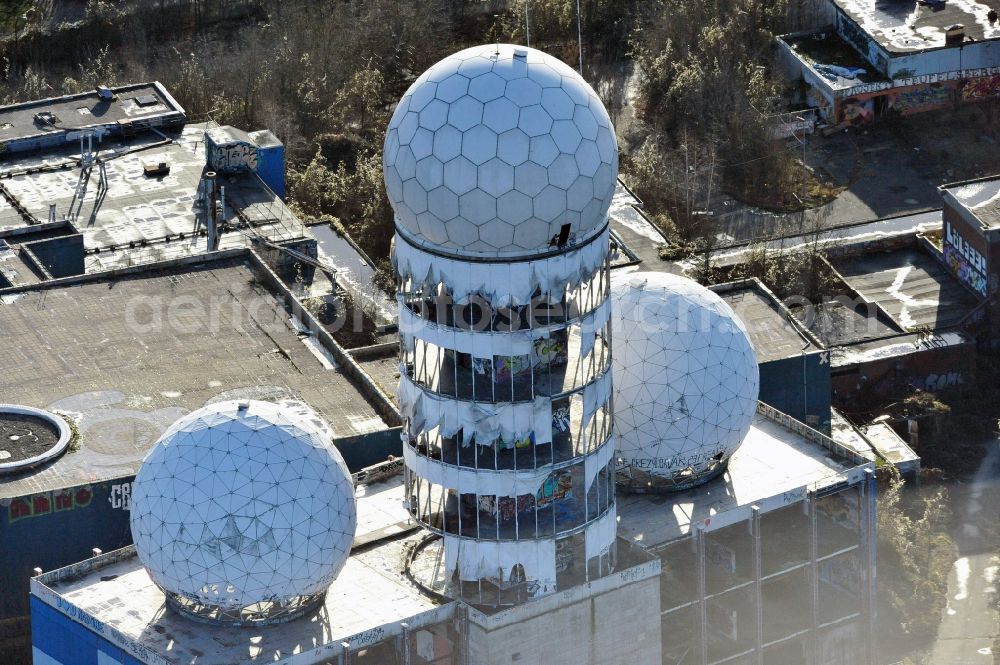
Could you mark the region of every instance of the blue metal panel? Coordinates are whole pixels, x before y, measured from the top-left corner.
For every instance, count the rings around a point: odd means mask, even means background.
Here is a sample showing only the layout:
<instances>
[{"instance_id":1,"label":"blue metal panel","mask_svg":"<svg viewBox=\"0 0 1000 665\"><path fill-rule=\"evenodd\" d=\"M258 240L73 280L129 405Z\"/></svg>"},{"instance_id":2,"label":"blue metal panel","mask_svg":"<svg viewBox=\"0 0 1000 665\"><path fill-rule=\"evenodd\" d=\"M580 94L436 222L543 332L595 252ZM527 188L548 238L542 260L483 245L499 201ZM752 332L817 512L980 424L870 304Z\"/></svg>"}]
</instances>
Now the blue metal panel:
<instances>
[{"instance_id":1,"label":"blue metal panel","mask_svg":"<svg viewBox=\"0 0 1000 665\"><path fill-rule=\"evenodd\" d=\"M279 197L283 200L285 199L285 172L284 145L264 147L258 149L257 173L267 186Z\"/></svg>"},{"instance_id":2,"label":"blue metal panel","mask_svg":"<svg viewBox=\"0 0 1000 665\"><path fill-rule=\"evenodd\" d=\"M101 637L36 598L31 598L32 630L32 646L59 663L66 665L98 665L97 655L99 642L105 642Z\"/></svg>"},{"instance_id":3,"label":"blue metal panel","mask_svg":"<svg viewBox=\"0 0 1000 665\"><path fill-rule=\"evenodd\" d=\"M116 663L120 665L125 665L128 657L124 651L108 642L106 639L99 639L98 644L98 650L102 656L100 665L109 665L112 663Z\"/></svg>"},{"instance_id":4,"label":"blue metal panel","mask_svg":"<svg viewBox=\"0 0 1000 665\"><path fill-rule=\"evenodd\" d=\"M129 525L128 500L133 476L121 479L54 492L47 492L13 499L0 507L0 590L0 619L27 615L29 611L28 598L29 580L34 567L51 570L89 558L93 547L108 551L132 544Z\"/></svg>"},{"instance_id":5,"label":"blue metal panel","mask_svg":"<svg viewBox=\"0 0 1000 665\"><path fill-rule=\"evenodd\" d=\"M796 419L811 425L820 431L829 434L831 430L831 406L832 390L830 368L826 352L815 352L760 364L760 400ZM818 417L818 423L810 423L808 416Z\"/></svg>"}]
</instances>

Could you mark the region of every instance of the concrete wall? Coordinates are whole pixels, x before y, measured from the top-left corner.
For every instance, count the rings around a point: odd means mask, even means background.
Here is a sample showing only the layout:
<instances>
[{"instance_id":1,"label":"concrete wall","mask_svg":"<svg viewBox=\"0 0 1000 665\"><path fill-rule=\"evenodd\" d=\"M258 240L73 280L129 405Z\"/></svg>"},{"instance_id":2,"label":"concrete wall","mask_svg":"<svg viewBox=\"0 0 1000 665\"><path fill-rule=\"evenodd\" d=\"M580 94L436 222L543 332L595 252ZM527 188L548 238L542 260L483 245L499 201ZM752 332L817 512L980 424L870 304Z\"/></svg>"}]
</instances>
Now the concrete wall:
<instances>
[{"instance_id":1,"label":"concrete wall","mask_svg":"<svg viewBox=\"0 0 1000 665\"><path fill-rule=\"evenodd\" d=\"M515 662L536 665L662 665L661 652L659 575L630 583L624 582L618 587L576 602L564 602L576 589L553 595L553 607L543 612L537 611L549 598L506 611L511 616L498 627L481 626L474 617L470 619L468 630L469 651L467 665L492 665ZM628 579L626 571L611 576L617 583Z\"/></svg>"},{"instance_id":2,"label":"concrete wall","mask_svg":"<svg viewBox=\"0 0 1000 665\"><path fill-rule=\"evenodd\" d=\"M979 42L967 42L960 47L940 48L907 55L897 55L891 58L886 74L891 78L901 78L948 72L995 67L1000 64L1000 43L993 41L981 41Z\"/></svg>"},{"instance_id":3,"label":"concrete wall","mask_svg":"<svg viewBox=\"0 0 1000 665\"><path fill-rule=\"evenodd\" d=\"M84 239L82 234L75 234L41 240L24 244L21 249L27 250L26 255L43 273L54 278L66 277L85 274L84 251Z\"/></svg>"},{"instance_id":4,"label":"concrete wall","mask_svg":"<svg viewBox=\"0 0 1000 665\"><path fill-rule=\"evenodd\" d=\"M792 0L788 3L787 16L787 28L791 31L819 30L834 23L836 19L836 13L833 4L830 0Z\"/></svg>"},{"instance_id":5,"label":"concrete wall","mask_svg":"<svg viewBox=\"0 0 1000 665\"><path fill-rule=\"evenodd\" d=\"M386 461L389 456L402 457L402 442L400 436L401 428L396 427L390 429L349 437L334 439L334 444L344 458L350 471L354 473L364 468Z\"/></svg>"},{"instance_id":6,"label":"concrete wall","mask_svg":"<svg viewBox=\"0 0 1000 665\"><path fill-rule=\"evenodd\" d=\"M932 341L930 345L902 356L897 355L838 367L832 373L832 387L836 392L838 405L853 408L863 408L866 397L870 395L882 396L899 393L901 389L911 387L934 392L953 385L970 384L974 381L976 372L976 346L974 342L941 346L934 346Z\"/></svg>"}]
</instances>

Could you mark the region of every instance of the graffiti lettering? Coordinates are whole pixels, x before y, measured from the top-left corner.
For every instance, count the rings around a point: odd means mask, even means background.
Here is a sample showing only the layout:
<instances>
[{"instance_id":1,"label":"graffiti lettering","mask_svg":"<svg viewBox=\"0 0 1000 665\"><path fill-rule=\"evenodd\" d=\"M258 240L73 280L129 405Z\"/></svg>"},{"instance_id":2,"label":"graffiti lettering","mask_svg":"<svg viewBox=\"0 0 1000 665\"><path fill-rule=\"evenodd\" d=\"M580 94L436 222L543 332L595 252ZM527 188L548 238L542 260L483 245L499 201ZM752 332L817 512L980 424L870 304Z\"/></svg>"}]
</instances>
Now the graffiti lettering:
<instances>
[{"instance_id":1,"label":"graffiti lettering","mask_svg":"<svg viewBox=\"0 0 1000 665\"><path fill-rule=\"evenodd\" d=\"M962 374L955 372L949 372L942 374L929 374L924 381L923 389L927 391L935 391L939 390L962 383Z\"/></svg>"},{"instance_id":2,"label":"graffiti lettering","mask_svg":"<svg viewBox=\"0 0 1000 665\"><path fill-rule=\"evenodd\" d=\"M244 143L216 146L213 151L212 160L212 166L220 171L245 170L256 171L258 164L257 147Z\"/></svg>"},{"instance_id":3,"label":"graffiti lettering","mask_svg":"<svg viewBox=\"0 0 1000 665\"><path fill-rule=\"evenodd\" d=\"M132 487L132 482L112 485L109 495L109 501L112 508L119 509L127 511L130 510L130 499Z\"/></svg>"},{"instance_id":4,"label":"graffiti lettering","mask_svg":"<svg viewBox=\"0 0 1000 665\"><path fill-rule=\"evenodd\" d=\"M43 493L13 499L8 507L8 522L12 523L24 519L72 509L89 505L92 499L92 491L88 486L79 488Z\"/></svg>"},{"instance_id":5,"label":"graffiti lettering","mask_svg":"<svg viewBox=\"0 0 1000 665\"><path fill-rule=\"evenodd\" d=\"M945 226L944 249L943 253L947 264L960 280L985 298L987 294L987 265L985 257L965 240L954 228L951 223L946 221Z\"/></svg>"},{"instance_id":6,"label":"graffiti lettering","mask_svg":"<svg viewBox=\"0 0 1000 665\"><path fill-rule=\"evenodd\" d=\"M875 45L871 40L868 35L857 23L838 13L837 28L842 38L853 46L861 53L870 55L873 51L877 52Z\"/></svg>"},{"instance_id":7,"label":"graffiti lettering","mask_svg":"<svg viewBox=\"0 0 1000 665\"><path fill-rule=\"evenodd\" d=\"M351 637L346 641L350 643L352 649L373 645L381 641L385 638L385 630L381 627L377 627Z\"/></svg>"},{"instance_id":8,"label":"graffiti lettering","mask_svg":"<svg viewBox=\"0 0 1000 665\"><path fill-rule=\"evenodd\" d=\"M1000 75L1000 67L990 67L929 74L878 82L866 83L835 91L836 95L840 97L849 97L880 92L884 90L955 81L966 81L966 88L972 86L972 90L990 90L992 84L988 82ZM967 97L967 99L977 99L982 97Z\"/></svg>"},{"instance_id":9,"label":"graffiti lettering","mask_svg":"<svg viewBox=\"0 0 1000 665\"><path fill-rule=\"evenodd\" d=\"M624 466L639 469L682 469L701 464L709 461L725 451L723 448L713 449L714 450L704 451L686 456L677 456L670 458L634 458L623 460Z\"/></svg>"},{"instance_id":10,"label":"graffiti lettering","mask_svg":"<svg viewBox=\"0 0 1000 665\"><path fill-rule=\"evenodd\" d=\"M619 578L622 583L628 583L636 581L640 579L642 571L637 568L631 568L633 569L628 569L619 573Z\"/></svg>"}]
</instances>

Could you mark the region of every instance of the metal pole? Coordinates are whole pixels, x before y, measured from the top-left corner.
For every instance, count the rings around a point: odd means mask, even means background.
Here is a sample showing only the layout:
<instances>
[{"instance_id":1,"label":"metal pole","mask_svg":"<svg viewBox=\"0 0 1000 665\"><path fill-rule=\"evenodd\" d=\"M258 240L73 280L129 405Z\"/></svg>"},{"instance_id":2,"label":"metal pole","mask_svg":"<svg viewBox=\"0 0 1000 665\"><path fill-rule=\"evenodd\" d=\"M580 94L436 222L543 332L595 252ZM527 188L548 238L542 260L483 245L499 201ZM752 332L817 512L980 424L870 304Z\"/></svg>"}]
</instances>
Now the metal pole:
<instances>
[{"instance_id":1,"label":"metal pole","mask_svg":"<svg viewBox=\"0 0 1000 665\"><path fill-rule=\"evenodd\" d=\"M525 18L526 40L526 46L530 47L530 34L529 11L529 0L525 0Z\"/></svg>"},{"instance_id":2,"label":"metal pole","mask_svg":"<svg viewBox=\"0 0 1000 665\"><path fill-rule=\"evenodd\" d=\"M698 602L699 620L699 658L695 660L702 665L706 665L708 661L708 621L706 601L707 590L706 577L706 547L704 530L698 525L695 534Z\"/></svg>"},{"instance_id":3,"label":"metal pole","mask_svg":"<svg viewBox=\"0 0 1000 665\"><path fill-rule=\"evenodd\" d=\"M809 643L810 657L809 663L816 663L818 656L819 595L818 541L818 517L817 504L818 498L815 491L809 491L807 498L807 507L810 526L810 536L809 540L810 558L811 606L811 627Z\"/></svg>"},{"instance_id":4,"label":"metal pole","mask_svg":"<svg viewBox=\"0 0 1000 665\"><path fill-rule=\"evenodd\" d=\"M401 640L402 638L403 665L411 665L410 638L410 629L408 623L404 622L400 624L402 632Z\"/></svg>"},{"instance_id":5,"label":"metal pole","mask_svg":"<svg viewBox=\"0 0 1000 665\"><path fill-rule=\"evenodd\" d=\"M864 509L867 516L865 535L868 555L867 586L868 639L866 647L866 662L870 665L875 665L877 660L876 637L878 629L877 622L877 482L874 470L869 468L865 473L864 492L865 496Z\"/></svg>"},{"instance_id":6,"label":"metal pole","mask_svg":"<svg viewBox=\"0 0 1000 665\"><path fill-rule=\"evenodd\" d=\"M763 665L763 647L764 619L762 591L762 559L761 536L761 511L759 506L753 505L751 509L751 519L750 526L753 543L753 551L752 556L754 583L754 600L756 607L756 626L755 647L756 655L754 660L759 665Z\"/></svg>"},{"instance_id":7,"label":"metal pole","mask_svg":"<svg viewBox=\"0 0 1000 665\"><path fill-rule=\"evenodd\" d=\"M583 77L583 61L582 38L582 16L580 6L580 0L576 0L577 15L578 23L578 36L579 58L579 72Z\"/></svg>"}]
</instances>

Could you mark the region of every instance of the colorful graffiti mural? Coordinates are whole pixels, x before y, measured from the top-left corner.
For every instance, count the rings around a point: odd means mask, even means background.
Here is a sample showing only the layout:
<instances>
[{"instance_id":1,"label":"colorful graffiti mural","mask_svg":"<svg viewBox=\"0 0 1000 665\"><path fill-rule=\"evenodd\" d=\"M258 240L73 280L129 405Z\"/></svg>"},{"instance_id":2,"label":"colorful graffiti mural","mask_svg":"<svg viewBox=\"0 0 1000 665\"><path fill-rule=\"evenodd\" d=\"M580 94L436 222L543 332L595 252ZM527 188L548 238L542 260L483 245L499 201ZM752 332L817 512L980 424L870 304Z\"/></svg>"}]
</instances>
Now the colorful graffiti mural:
<instances>
[{"instance_id":1,"label":"colorful graffiti mural","mask_svg":"<svg viewBox=\"0 0 1000 665\"><path fill-rule=\"evenodd\" d=\"M986 297L988 292L987 285L987 265L986 258L966 241L958 232L951 223L946 221L943 248L943 253L947 264L953 273L964 283L970 287L980 295Z\"/></svg>"},{"instance_id":2,"label":"colorful graffiti mural","mask_svg":"<svg viewBox=\"0 0 1000 665\"><path fill-rule=\"evenodd\" d=\"M962 89L962 97L963 101L979 101L1000 96L1000 76L991 76L982 78L970 79L966 81Z\"/></svg>"},{"instance_id":3,"label":"colorful graffiti mural","mask_svg":"<svg viewBox=\"0 0 1000 665\"><path fill-rule=\"evenodd\" d=\"M903 115L925 111L937 107L946 106L952 102L952 88L941 84L933 84L928 86L900 92L889 96L890 108Z\"/></svg>"},{"instance_id":4,"label":"colorful graffiti mural","mask_svg":"<svg viewBox=\"0 0 1000 665\"><path fill-rule=\"evenodd\" d=\"M874 104L872 99L861 100L861 99L846 99L841 106L841 122L853 125L859 125L871 122L874 118Z\"/></svg>"}]
</instances>

